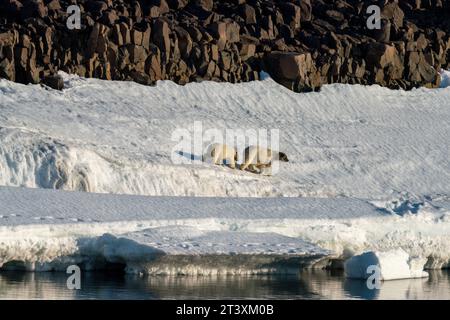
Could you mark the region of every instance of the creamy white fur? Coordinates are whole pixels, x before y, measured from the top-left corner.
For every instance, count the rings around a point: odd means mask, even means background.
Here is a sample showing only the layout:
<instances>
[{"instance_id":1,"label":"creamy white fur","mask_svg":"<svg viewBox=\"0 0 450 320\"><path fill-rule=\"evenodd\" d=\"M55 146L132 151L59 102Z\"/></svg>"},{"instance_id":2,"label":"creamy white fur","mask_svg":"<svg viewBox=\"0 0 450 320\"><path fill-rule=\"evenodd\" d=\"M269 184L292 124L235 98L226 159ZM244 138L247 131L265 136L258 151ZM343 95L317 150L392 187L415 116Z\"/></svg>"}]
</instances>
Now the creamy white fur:
<instances>
[{"instance_id":1,"label":"creamy white fur","mask_svg":"<svg viewBox=\"0 0 450 320\"><path fill-rule=\"evenodd\" d=\"M224 144L215 143L209 146L206 152L203 157L203 161L206 161L208 158L212 158L214 164L220 165L225 163L234 169L236 166L237 152L235 148Z\"/></svg>"},{"instance_id":2,"label":"creamy white fur","mask_svg":"<svg viewBox=\"0 0 450 320\"><path fill-rule=\"evenodd\" d=\"M262 168L271 167L272 162L273 158L273 153L271 149L258 146L248 146L244 152L244 161L240 169L243 170L249 169L253 171L261 170Z\"/></svg>"}]
</instances>

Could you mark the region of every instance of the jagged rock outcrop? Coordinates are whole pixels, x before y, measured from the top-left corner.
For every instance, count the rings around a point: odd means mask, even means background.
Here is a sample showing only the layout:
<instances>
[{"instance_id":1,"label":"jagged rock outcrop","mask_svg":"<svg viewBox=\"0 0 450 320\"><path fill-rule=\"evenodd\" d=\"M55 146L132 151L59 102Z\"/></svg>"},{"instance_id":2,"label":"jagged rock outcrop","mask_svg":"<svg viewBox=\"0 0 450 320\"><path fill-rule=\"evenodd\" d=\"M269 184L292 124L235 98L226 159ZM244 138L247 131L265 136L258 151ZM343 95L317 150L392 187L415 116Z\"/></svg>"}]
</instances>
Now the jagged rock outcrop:
<instances>
[{"instance_id":1,"label":"jagged rock outcrop","mask_svg":"<svg viewBox=\"0 0 450 320\"><path fill-rule=\"evenodd\" d=\"M258 80L260 70L266 70L278 82L295 91L317 90L326 83L378 84L392 88L410 89L419 86L435 87L439 85L439 69L450 67L450 0L363 1L359 0L169 0L1 0L0 5L0 77L23 83L44 83L56 88L61 88L61 81L53 76L60 70L86 77L94 77L111 80L131 80L144 84L152 84L161 79L169 79L181 84L194 81L209 80L234 82ZM381 7L381 30L368 30L366 23L368 16L366 9L372 3ZM66 24L69 15L66 11L68 6L76 4L81 9L81 29L70 30Z\"/></svg>"}]
</instances>

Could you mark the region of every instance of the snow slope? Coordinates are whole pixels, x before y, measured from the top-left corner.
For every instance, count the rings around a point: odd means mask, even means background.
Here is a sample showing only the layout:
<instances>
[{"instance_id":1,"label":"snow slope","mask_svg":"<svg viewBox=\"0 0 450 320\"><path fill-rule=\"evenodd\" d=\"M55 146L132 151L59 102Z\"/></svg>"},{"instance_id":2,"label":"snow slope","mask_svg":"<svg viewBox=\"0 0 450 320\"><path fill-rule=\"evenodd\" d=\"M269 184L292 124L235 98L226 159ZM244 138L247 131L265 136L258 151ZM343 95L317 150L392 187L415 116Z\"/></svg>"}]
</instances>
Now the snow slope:
<instances>
[{"instance_id":1,"label":"snow slope","mask_svg":"<svg viewBox=\"0 0 450 320\"><path fill-rule=\"evenodd\" d=\"M25 86L0 79L0 185L147 195L264 197L269 196L299 196L324 197L347 196L383 200L404 191L417 196L449 195L450 123L450 88L430 90L424 88L407 92L390 90L376 86L326 85L320 93L295 94L269 79L240 84L205 82L179 86L169 81L158 82L155 88L128 82L110 82L64 75L67 89L61 92L32 85ZM291 162L282 164L279 173L271 177L252 174L205 164L174 164L170 158L184 158L174 150L177 143L170 138L176 128L192 129L194 121L201 121L204 129L280 129L281 149L288 154Z\"/></svg>"},{"instance_id":2,"label":"snow slope","mask_svg":"<svg viewBox=\"0 0 450 320\"><path fill-rule=\"evenodd\" d=\"M0 187L0 263L9 267L12 261L20 261L21 267L33 270L64 269L68 264L77 263L87 269L101 267L105 262L125 264L128 272L155 274L220 274L289 273L298 272L300 267L321 267L329 264L330 259L344 259L368 250L385 251L401 248L410 255L424 259L427 268L448 267L450 262L450 210L430 202L425 203L417 213L406 212L402 215L391 213L367 201L349 198L273 198L153 197L69 192L50 190Z\"/></svg>"}]
</instances>

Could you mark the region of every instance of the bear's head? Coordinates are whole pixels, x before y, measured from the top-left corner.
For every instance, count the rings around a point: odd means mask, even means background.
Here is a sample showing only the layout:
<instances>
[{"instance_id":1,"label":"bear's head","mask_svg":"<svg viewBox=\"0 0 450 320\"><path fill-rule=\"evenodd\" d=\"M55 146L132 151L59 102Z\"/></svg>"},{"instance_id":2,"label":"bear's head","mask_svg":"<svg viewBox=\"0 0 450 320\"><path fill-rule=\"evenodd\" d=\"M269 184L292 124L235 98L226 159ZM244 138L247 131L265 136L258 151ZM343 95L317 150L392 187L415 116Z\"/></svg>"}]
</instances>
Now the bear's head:
<instances>
[{"instance_id":1,"label":"bear's head","mask_svg":"<svg viewBox=\"0 0 450 320\"><path fill-rule=\"evenodd\" d=\"M279 152L279 160L285 162L289 162L288 158L286 154L282 152Z\"/></svg>"}]
</instances>

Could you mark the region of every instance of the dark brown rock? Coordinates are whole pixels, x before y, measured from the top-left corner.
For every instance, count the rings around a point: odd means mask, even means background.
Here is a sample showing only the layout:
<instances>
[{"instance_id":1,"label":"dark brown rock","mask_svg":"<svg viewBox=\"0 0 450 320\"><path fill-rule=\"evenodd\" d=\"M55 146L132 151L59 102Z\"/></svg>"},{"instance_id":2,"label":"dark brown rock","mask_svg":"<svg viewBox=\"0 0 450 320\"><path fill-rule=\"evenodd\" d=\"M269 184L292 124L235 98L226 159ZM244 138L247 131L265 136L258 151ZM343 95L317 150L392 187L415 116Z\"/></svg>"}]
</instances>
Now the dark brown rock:
<instances>
[{"instance_id":1,"label":"dark brown rock","mask_svg":"<svg viewBox=\"0 0 450 320\"><path fill-rule=\"evenodd\" d=\"M0 77L26 83L35 83L61 70L85 76L119 80L132 80L149 85L160 79L170 79L180 84L203 79L234 82L255 80L262 69L269 71L275 80L296 91L317 89L321 84L338 82L369 84L376 83L393 88L410 88L423 85L433 87L439 84L438 70L442 68L450 69L450 0L435 0L375 1L382 9L382 30L369 30L365 27L367 2L362 0L315 1L305 0L274 1L256 0L91 0L0 0ZM80 30L67 30L65 7L77 3L82 8L82 26Z\"/></svg>"},{"instance_id":2,"label":"dark brown rock","mask_svg":"<svg viewBox=\"0 0 450 320\"><path fill-rule=\"evenodd\" d=\"M184 29L180 27L175 28L175 30L178 36L178 47L182 56L185 58L189 57L192 50L193 44L191 37L188 32Z\"/></svg>"},{"instance_id":3,"label":"dark brown rock","mask_svg":"<svg viewBox=\"0 0 450 320\"><path fill-rule=\"evenodd\" d=\"M312 73L317 71L312 60L310 53L286 52L272 52L267 56L265 64L268 68L271 75L274 79L285 85L290 83L296 82L302 86L307 87L309 83L308 76Z\"/></svg>"},{"instance_id":4,"label":"dark brown rock","mask_svg":"<svg viewBox=\"0 0 450 320\"><path fill-rule=\"evenodd\" d=\"M100 17L104 11L106 11L108 8L108 4L104 1L88 1L86 4L86 8L95 16Z\"/></svg>"},{"instance_id":5,"label":"dark brown rock","mask_svg":"<svg viewBox=\"0 0 450 320\"><path fill-rule=\"evenodd\" d=\"M193 0L193 3L197 6L206 11L212 11L214 5L214 1L212 0Z\"/></svg>"},{"instance_id":6,"label":"dark brown rock","mask_svg":"<svg viewBox=\"0 0 450 320\"><path fill-rule=\"evenodd\" d=\"M60 0L51 0L47 5L48 10L52 10L57 11L62 9L61 5L59 1Z\"/></svg>"},{"instance_id":7,"label":"dark brown rock","mask_svg":"<svg viewBox=\"0 0 450 320\"><path fill-rule=\"evenodd\" d=\"M0 61L0 78L4 78L11 81L15 81L15 66L13 61L7 58L4 58L4 59Z\"/></svg>"},{"instance_id":8,"label":"dark brown rock","mask_svg":"<svg viewBox=\"0 0 450 320\"><path fill-rule=\"evenodd\" d=\"M130 60L131 63L136 64L143 62L145 62L147 55L144 47L143 46L130 44L130 45L127 46L127 50L129 54Z\"/></svg>"},{"instance_id":9,"label":"dark brown rock","mask_svg":"<svg viewBox=\"0 0 450 320\"><path fill-rule=\"evenodd\" d=\"M377 69L376 82L379 83L384 83L384 79L385 75L386 75L392 79L398 79L402 78L404 69L404 65L400 55L398 51L395 46L388 45L379 43L372 43L368 45L366 59L368 66ZM379 79L383 78L383 80Z\"/></svg>"},{"instance_id":10,"label":"dark brown rock","mask_svg":"<svg viewBox=\"0 0 450 320\"><path fill-rule=\"evenodd\" d=\"M281 9L283 13L284 21L294 30L300 28L301 18L301 8L298 6L292 3L282 3L281 5Z\"/></svg>"},{"instance_id":11,"label":"dark brown rock","mask_svg":"<svg viewBox=\"0 0 450 320\"><path fill-rule=\"evenodd\" d=\"M64 82L62 77L59 75L48 75L50 76L46 76L43 80L43 83L49 87L54 89L57 90L63 90L64 86Z\"/></svg>"},{"instance_id":12,"label":"dark brown rock","mask_svg":"<svg viewBox=\"0 0 450 320\"><path fill-rule=\"evenodd\" d=\"M311 21L312 19L312 8L311 1L309 0L300 0L300 4L299 5L301 9L301 20L307 22Z\"/></svg>"},{"instance_id":13,"label":"dark brown rock","mask_svg":"<svg viewBox=\"0 0 450 320\"><path fill-rule=\"evenodd\" d=\"M175 9L175 10L182 9L188 4L189 0L168 0L167 2L170 8Z\"/></svg>"},{"instance_id":14,"label":"dark brown rock","mask_svg":"<svg viewBox=\"0 0 450 320\"><path fill-rule=\"evenodd\" d=\"M377 42L388 43L390 40L391 36L391 25L390 21L386 19L382 19L381 24L381 28L380 30L376 29L374 31L374 37Z\"/></svg>"},{"instance_id":15,"label":"dark brown rock","mask_svg":"<svg viewBox=\"0 0 450 320\"><path fill-rule=\"evenodd\" d=\"M44 0L24 0L26 1L22 1L22 7L20 7L20 13L23 19L26 19L32 17L36 17L43 18L47 16L48 12L48 10L43 1Z\"/></svg>"},{"instance_id":16,"label":"dark brown rock","mask_svg":"<svg viewBox=\"0 0 450 320\"><path fill-rule=\"evenodd\" d=\"M119 20L119 16L117 14L115 10L109 10L105 12L104 12L101 19L102 23L106 25L111 27L115 25L115 23Z\"/></svg>"},{"instance_id":17,"label":"dark brown rock","mask_svg":"<svg viewBox=\"0 0 450 320\"><path fill-rule=\"evenodd\" d=\"M166 61L168 61L170 54L171 43L170 38L170 30L168 22L162 19L157 19L154 23L152 29L152 36L153 42L157 45Z\"/></svg>"},{"instance_id":18,"label":"dark brown rock","mask_svg":"<svg viewBox=\"0 0 450 320\"><path fill-rule=\"evenodd\" d=\"M16 32L8 31L9 32L0 33L0 46L11 46L15 44L18 40L18 35Z\"/></svg>"},{"instance_id":19,"label":"dark brown rock","mask_svg":"<svg viewBox=\"0 0 450 320\"><path fill-rule=\"evenodd\" d=\"M397 27L403 27L404 16L404 12L402 10L396 2L392 2L385 5L382 10L382 15L384 18L392 20L392 23Z\"/></svg>"},{"instance_id":20,"label":"dark brown rock","mask_svg":"<svg viewBox=\"0 0 450 320\"><path fill-rule=\"evenodd\" d=\"M210 26L213 35L218 41L219 46L221 50L225 47L226 43L230 43L239 42L240 36L240 29L239 25L235 22L230 20L225 20L227 21L222 21L214 23Z\"/></svg>"},{"instance_id":21,"label":"dark brown rock","mask_svg":"<svg viewBox=\"0 0 450 320\"><path fill-rule=\"evenodd\" d=\"M240 8L241 14L243 17L246 24L256 24L257 22L256 17L256 13L255 9L251 6L247 4L243 4Z\"/></svg>"}]
</instances>

